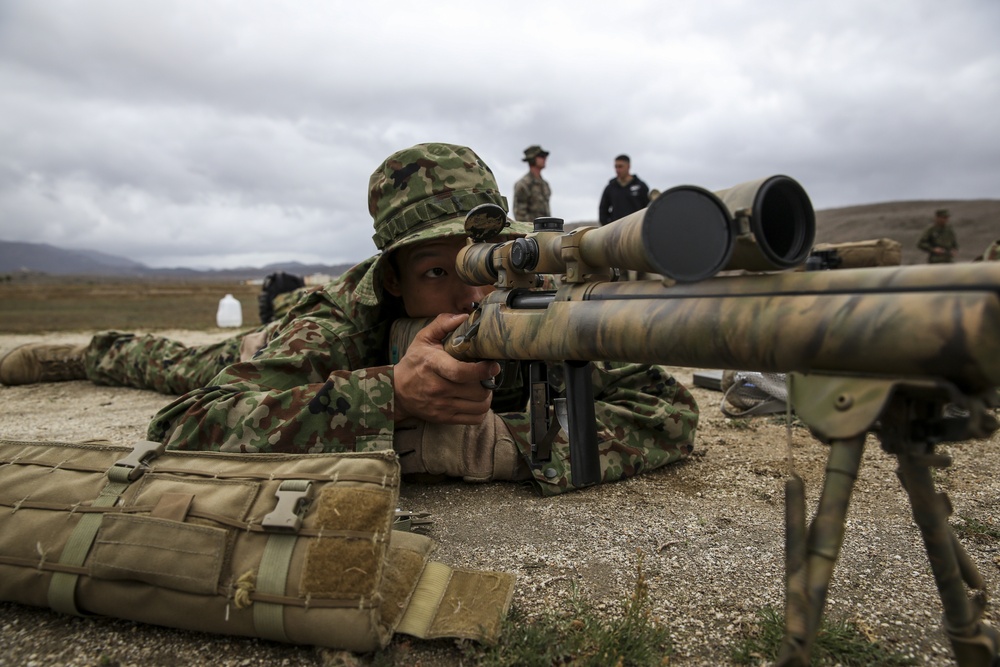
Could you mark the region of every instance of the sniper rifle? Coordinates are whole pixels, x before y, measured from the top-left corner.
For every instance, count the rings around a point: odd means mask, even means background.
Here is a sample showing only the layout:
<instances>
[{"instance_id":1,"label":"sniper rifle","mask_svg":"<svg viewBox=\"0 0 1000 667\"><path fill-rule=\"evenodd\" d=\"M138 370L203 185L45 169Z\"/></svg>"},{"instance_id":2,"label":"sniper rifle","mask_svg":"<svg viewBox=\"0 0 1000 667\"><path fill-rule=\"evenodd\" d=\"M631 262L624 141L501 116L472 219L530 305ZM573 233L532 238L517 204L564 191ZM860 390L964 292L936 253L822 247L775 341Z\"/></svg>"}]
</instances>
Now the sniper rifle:
<instances>
[{"instance_id":1,"label":"sniper rifle","mask_svg":"<svg viewBox=\"0 0 1000 667\"><path fill-rule=\"evenodd\" d=\"M489 204L470 211L465 224L471 240L458 256L457 271L468 284L497 286L444 346L456 359L533 363L527 382L532 415L533 465L548 456L545 439L559 424L570 438L572 483L581 487L599 482L600 470L587 363L601 360L788 373L790 405L809 430L829 448L828 467L817 512L807 530L803 482L795 475L786 482L786 629L779 666L808 665L836 560L843 543L846 514L868 432L876 434L885 452L898 458L897 472L921 531L944 609L944 625L959 666L997 665L1000 636L982 620L987 598L984 581L947 521L952 509L945 493L936 493L930 468L950 465L950 457L934 451L939 443L989 437L999 426L994 412L1000 380L1000 265L988 263L792 272L810 253L815 233L815 214L803 187L789 177L773 176L716 193L690 185L666 190L645 209L600 228L584 227L566 233L559 218L539 218L528 236L491 244L509 222L503 209ZM549 404L543 363L563 363L568 381L565 409ZM662 280L613 281L619 270L659 274ZM558 289L542 289L541 273L561 275Z\"/></svg>"}]
</instances>

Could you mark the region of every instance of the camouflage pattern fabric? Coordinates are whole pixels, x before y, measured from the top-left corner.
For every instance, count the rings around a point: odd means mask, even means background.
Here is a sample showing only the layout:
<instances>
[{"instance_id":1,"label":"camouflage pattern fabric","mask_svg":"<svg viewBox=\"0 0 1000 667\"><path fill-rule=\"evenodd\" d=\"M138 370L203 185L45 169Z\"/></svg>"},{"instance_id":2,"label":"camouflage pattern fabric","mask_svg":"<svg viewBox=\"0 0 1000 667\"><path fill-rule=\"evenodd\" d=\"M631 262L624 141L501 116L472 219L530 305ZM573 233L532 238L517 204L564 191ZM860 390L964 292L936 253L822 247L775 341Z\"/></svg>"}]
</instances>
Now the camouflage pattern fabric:
<instances>
[{"instance_id":1,"label":"camouflage pattern fabric","mask_svg":"<svg viewBox=\"0 0 1000 667\"><path fill-rule=\"evenodd\" d=\"M152 390L171 395L182 394L207 385L217 373L230 364L238 361L242 334L227 339L219 343L189 347L177 341L154 335L141 335L109 331L94 335L84 354L84 365L88 379L98 385L123 386Z\"/></svg>"},{"instance_id":2,"label":"camouflage pattern fabric","mask_svg":"<svg viewBox=\"0 0 1000 667\"><path fill-rule=\"evenodd\" d=\"M535 176L529 172L514 185L514 219L520 221L532 222L536 217L550 217L550 212L549 202L551 193L550 185L543 179Z\"/></svg>"},{"instance_id":3,"label":"camouflage pattern fabric","mask_svg":"<svg viewBox=\"0 0 1000 667\"><path fill-rule=\"evenodd\" d=\"M307 293L269 333L269 342L252 360L228 366L206 386L186 394L159 412L150 424L148 436L174 449L238 452L293 452L368 451L393 448L393 369L388 358L391 322L404 314L399 304L386 296L379 307L364 306L351 296L377 258L370 258L321 289ZM691 394L659 366L606 364L595 369L595 394L603 480L612 481L675 461L690 454L699 411ZM571 489L567 442L561 438L553 446L553 460L533 473L539 489L546 495ZM528 416L523 409L499 413L515 436L522 453L527 453Z\"/></svg>"},{"instance_id":4,"label":"camouflage pattern fabric","mask_svg":"<svg viewBox=\"0 0 1000 667\"><path fill-rule=\"evenodd\" d=\"M938 255L932 253L933 248L938 247L944 248L948 250L958 250L958 244L954 231L950 225L944 225L942 228L936 225L932 225L924 231L918 242L918 248L928 253L928 263L949 263L954 261L954 258L949 255Z\"/></svg>"},{"instance_id":5,"label":"camouflage pattern fabric","mask_svg":"<svg viewBox=\"0 0 1000 667\"><path fill-rule=\"evenodd\" d=\"M284 317L301 296L305 292L313 288L311 287L304 287L292 291L276 295L272 301L273 315L273 321Z\"/></svg>"}]
</instances>

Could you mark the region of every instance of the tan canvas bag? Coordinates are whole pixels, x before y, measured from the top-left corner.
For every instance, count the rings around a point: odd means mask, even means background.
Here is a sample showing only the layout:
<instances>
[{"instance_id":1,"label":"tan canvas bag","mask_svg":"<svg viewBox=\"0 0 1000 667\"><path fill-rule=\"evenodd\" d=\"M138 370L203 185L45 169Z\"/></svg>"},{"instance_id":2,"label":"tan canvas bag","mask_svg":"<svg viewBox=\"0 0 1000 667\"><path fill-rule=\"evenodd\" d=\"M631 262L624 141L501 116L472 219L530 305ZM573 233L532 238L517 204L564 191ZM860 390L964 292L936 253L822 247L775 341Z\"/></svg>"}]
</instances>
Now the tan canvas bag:
<instances>
[{"instance_id":1,"label":"tan canvas bag","mask_svg":"<svg viewBox=\"0 0 1000 667\"><path fill-rule=\"evenodd\" d=\"M841 261L839 268L854 268L901 265L902 247L900 242L887 238L880 238L853 242L835 243L821 243L814 246L813 251L826 251L835 250Z\"/></svg>"},{"instance_id":2,"label":"tan canvas bag","mask_svg":"<svg viewBox=\"0 0 1000 667\"><path fill-rule=\"evenodd\" d=\"M0 599L81 615L98 614L166 626L367 652L386 645L396 631L424 638L447 637L494 640L510 603L514 579L509 573L466 571L428 560L434 543L425 536L392 530L399 489L399 466L394 453L290 455L163 451L159 443L139 442L132 448L100 443L23 442L0 440Z\"/></svg>"}]
</instances>

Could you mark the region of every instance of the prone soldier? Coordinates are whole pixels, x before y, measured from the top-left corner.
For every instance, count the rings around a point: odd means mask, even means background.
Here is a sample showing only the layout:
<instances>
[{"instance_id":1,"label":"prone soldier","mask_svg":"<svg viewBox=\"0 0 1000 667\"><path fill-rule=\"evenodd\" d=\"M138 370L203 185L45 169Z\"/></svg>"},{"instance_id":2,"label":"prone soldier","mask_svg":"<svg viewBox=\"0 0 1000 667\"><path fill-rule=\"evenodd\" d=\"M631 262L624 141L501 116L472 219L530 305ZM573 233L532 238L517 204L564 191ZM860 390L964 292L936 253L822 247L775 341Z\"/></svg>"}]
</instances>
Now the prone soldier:
<instances>
[{"instance_id":1,"label":"prone soldier","mask_svg":"<svg viewBox=\"0 0 1000 667\"><path fill-rule=\"evenodd\" d=\"M493 392L481 385L500 371L496 362L459 362L446 352L441 343L493 288L467 286L455 273L455 258L465 243L465 213L483 202L507 207L490 168L469 148L445 144L422 144L392 154L371 175L368 200L380 252L324 286L305 290L286 316L245 335L207 346L187 347L163 337L104 332L82 348L34 345L16 349L0 361L0 380L5 384L86 378L99 384L149 388L182 396L160 411L150 423L148 437L175 449L205 449L244 453L397 450L404 473L422 477L458 477L471 481L531 479L544 495L571 489L568 439L561 432L552 445L552 458L543 466L528 466L530 420L520 388ZM594 366L595 405L602 481L613 481L682 459L691 453L699 412L691 393L659 365L602 363ZM401 317L436 319L418 333L398 363L390 364L389 337L392 322ZM527 233L531 228L509 220L505 235Z\"/></svg>"}]
</instances>

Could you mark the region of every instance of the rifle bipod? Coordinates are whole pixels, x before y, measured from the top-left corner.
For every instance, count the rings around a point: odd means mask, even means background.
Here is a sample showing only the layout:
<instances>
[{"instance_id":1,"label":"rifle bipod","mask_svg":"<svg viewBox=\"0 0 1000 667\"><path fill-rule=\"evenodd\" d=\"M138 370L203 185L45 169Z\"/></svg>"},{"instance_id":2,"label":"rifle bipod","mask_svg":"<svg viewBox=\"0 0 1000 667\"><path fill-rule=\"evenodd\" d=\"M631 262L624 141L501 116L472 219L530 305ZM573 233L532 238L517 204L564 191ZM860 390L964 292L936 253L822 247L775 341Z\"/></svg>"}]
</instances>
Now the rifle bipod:
<instances>
[{"instance_id":1,"label":"rifle bipod","mask_svg":"<svg viewBox=\"0 0 1000 667\"><path fill-rule=\"evenodd\" d=\"M811 649L818 631L835 563L843 543L847 508L858 472L867 431L876 431L884 450L898 459L897 475L908 496L915 522L920 530L944 610L943 624L959 667L985 667L1000 665L1000 633L981 621L988 598L984 580L947 521L953 510L946 494L936 492L929 468L950 466L950 457L933 453L936 443L987 437L997 429L997 420L989 409L996 406L996 395L966 396L949 383L932 381L902 383L889 381L794 375L789 384L789 396L799 415L816 436L830 445L825 481L815 517L806 531L804 484L795 474L786 482L786 625L784 641L776 664L782 667L805 667L810 664ZM959 415L946 415L947 404L957 405Z\"/></svg>"}]
</instances>

